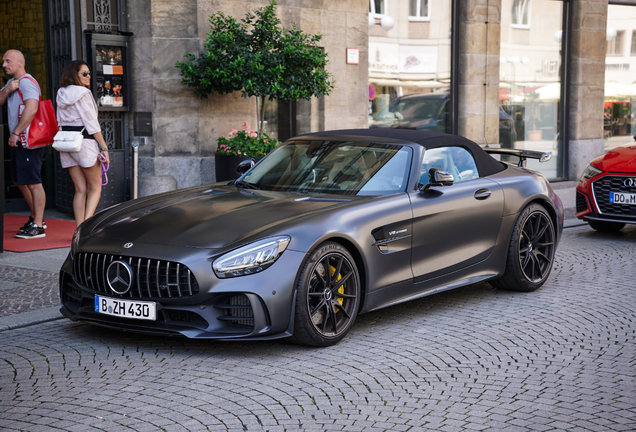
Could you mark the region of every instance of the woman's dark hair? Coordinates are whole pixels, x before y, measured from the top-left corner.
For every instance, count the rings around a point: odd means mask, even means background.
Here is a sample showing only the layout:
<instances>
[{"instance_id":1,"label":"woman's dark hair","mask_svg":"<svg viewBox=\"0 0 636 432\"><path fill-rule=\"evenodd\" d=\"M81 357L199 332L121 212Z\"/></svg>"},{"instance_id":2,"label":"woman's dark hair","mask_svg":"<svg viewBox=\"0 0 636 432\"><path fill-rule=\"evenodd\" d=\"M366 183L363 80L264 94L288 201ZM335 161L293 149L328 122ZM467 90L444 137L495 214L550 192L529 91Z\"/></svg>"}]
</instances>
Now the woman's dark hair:
<instances>
[{"instance_id":1,"label":"woman's dark hair","mask_svg":"<svg viewBox=\"0 0 636 432\"><path fill-rule=\"evenodd\" d=\"M89 67L87 63L81 60L75 60L70 63L66 67L63 72L60 81L60 88L65 87L72 85L83 86L80 80L78 75L80 70L83 65Z\"/></svg>"}]
</instances>

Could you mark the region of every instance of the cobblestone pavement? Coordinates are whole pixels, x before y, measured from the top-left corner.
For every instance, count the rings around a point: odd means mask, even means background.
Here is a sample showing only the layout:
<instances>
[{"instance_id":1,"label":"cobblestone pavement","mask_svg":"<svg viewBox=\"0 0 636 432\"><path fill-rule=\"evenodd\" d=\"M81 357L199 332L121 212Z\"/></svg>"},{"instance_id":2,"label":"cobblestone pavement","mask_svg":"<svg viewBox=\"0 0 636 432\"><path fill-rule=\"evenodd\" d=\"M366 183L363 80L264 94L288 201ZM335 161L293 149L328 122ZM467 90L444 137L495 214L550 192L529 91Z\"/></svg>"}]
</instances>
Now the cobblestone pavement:
<instances>
[{"instance_id":1,"label":"cobblestone pavement","mask_svg":"<svg viewBox=\"0 0 636 432\"><path fill-rule=\"evenodd\" d=\"M636 431L636 297L634 259L636 251L636 226L627 227L618 234L600 234L585 226L566 228L552 275L543 288L530 294L495 290L487 284L477 284L360 316L348 338L334 347L317 349L295 346L284 341L228 343L129 334L61 320L0 332L0 431L221 431L343 430L348 431L483 431Z\"/></svg>"},{"instance_id":2,"label":"cobblestone pavement","mask_svg":"<svg viewBox=\"0 0 636 432\"><path fill-rule=\"evenodd\" d=\"M31 311L39 310L45 307L56 306L60 304L59 295L58 282L59 272L38 270L15 267L0 264L0 317L8 316ZM29 293L28 297L24 295L25 289Z\"/></svg>"}]
</instances>

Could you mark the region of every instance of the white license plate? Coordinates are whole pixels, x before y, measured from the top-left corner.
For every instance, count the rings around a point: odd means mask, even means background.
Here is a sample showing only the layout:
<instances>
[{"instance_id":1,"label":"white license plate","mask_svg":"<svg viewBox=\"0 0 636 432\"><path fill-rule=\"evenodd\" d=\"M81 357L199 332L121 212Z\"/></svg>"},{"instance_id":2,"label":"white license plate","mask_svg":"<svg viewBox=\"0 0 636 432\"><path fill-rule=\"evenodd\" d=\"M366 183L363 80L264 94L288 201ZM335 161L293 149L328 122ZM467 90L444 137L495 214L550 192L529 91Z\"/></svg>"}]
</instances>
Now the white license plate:
<instances>
[{"instance_id":1,"label":"white license plate","mask_svg":"<svg viewBox=\"0 0 636 432\"><path fill-rule=\"evenodd\" d=\"M95 312L101 313L112 316L116 316L126 318L148 320L156 320L156 303L154 302L116 299L100 296L95 296Z\"/></svg>"},{"instance_id":2,"label":"white license plate","mask_svg":"<svg viewBox=\"0 0 636 432\"><path fill-rule=\"evenodd\" d=\"M610 192L609 197L609 204L621 204L636 205L636 194L632 193L626 193Z\"/></svg>"}]
</instances>

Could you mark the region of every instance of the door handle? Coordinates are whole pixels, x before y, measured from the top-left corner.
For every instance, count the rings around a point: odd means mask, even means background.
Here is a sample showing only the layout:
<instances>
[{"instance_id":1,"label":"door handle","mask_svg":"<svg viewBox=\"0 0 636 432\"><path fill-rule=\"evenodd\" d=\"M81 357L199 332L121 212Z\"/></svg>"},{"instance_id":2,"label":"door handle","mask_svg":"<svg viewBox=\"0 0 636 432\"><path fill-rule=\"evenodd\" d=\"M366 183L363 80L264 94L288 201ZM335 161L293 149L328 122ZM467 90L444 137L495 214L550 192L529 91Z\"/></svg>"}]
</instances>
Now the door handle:
<instances>
[{"instance_id":1,"label":"door handle","mask_svg":"<svg viewBox=\"0 0 636 432\"><path fill-rule=\"evenodd\" d=\"M484 188L476 191L474 195L475 199L482 200L484 200L490 197L491 193L492 192L488 189Z\"/></svg>"}]
</instances>

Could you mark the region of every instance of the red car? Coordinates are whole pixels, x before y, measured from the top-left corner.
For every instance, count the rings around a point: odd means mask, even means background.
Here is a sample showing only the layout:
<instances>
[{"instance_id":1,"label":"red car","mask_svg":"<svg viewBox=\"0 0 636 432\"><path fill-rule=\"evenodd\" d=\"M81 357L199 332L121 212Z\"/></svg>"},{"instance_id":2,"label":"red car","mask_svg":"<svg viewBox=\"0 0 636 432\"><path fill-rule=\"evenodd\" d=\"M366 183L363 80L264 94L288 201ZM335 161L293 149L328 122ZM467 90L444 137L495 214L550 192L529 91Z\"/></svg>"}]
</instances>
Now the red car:
<instances>
[{"instance_id":1,"label":"red car","mask_svg":"<svg viewBox=\"0 0 636 432\"><path fill-rule=\"evenodd\" d=\"M636 142L612 149L604 155L592 160L585 170L577 186L576 195L576 217L588 222L591 227L599 231L617 231L623 228L627 223L636 224Z\"/></svg>"}]
</instances>

